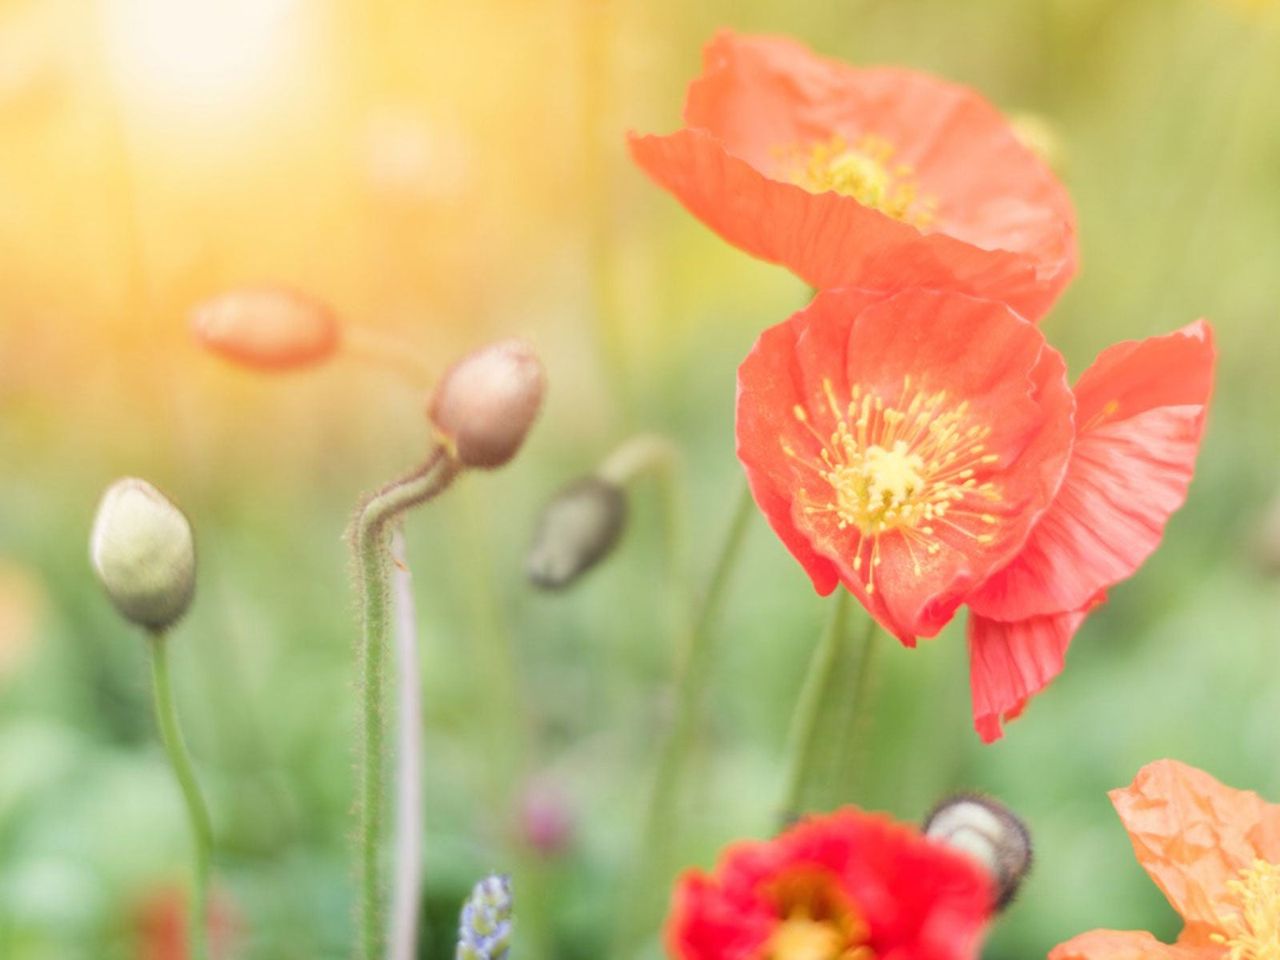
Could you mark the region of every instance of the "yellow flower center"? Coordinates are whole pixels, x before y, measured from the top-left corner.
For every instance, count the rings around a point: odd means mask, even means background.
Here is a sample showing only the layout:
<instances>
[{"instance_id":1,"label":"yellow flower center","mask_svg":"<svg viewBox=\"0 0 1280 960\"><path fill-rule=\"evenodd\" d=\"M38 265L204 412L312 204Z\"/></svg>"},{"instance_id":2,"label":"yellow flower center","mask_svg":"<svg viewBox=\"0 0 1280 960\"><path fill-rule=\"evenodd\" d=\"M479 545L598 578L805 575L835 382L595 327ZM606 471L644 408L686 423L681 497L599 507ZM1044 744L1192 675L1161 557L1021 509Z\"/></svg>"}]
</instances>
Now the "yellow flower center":
<instances>
[{"instance_id":1,"label":"yellow flower center","mask_svg":"<svg viewBox=\"0 0 1280 960\"><path fill-rule=\"evenodd\" d=\"M784 453L814 472L821 483L799 490L805 513L833 516L838 529L856 528L862 535L853 564L855 571L864 568L863 543L870 540L868 591L874 593L874 568L880 564L880 537L891 534L901 535L911 555L915 574L922 573L922 559L936 554L947 544L940 534L958 534L984 545L994 539L986 529L998 521L985 507L1002 499L995 484L981 481L979 473L999 460L984 444L992 428L973 421L967 401L954 404L946 391L927 391L905 376L899 396L892 401L860 385L853 385L848 402L841 404L829 379L823 382L826 404L835 422L829 436L816 431L805 408L797 405L793 412L822 446L819 461L800 455L786 440L782 443Z\"/></svg>"},{"instance_id":2,"label":"yellow flower center","mask_svg":"<svg viewBox=\"0 0 1280 960\"><path fill-rule=\"evenodd\" d=\"M1234 896L1239 909L1219 918L1221 931L1210 935L1213 941L1225 947L1227 960L1280 960L1280 865L1267 862L1260 859L1240 872L1239 877L1228 884L1228 889Z\"/></svg>"},{"instance_id":3,"label":"yellow flower center","mask_svg":"<svg viewBox=\"0 0 1280 960\"><path fill-rule=\"evenodd\" d=\"M762 960L875 960L875 953L868 944L870 929L864 920L837 888L831 878L821 873L800 872L784 878L773 888L773 897L783 918L766 945Z\"/></svg>"},{"instance_id":4,"label":"yellow flower center","mask_svg":"<svg viewBox=\"0 0 1280 960\"><path fill-rule=\"evenodd\" d=\"M850 197L893 218L922 228L933 222L937 200L920 194L914 179L914 169L908 164L893 164L894 147L881 137L867 135L851 146L841 135L836 134L828 140L783 150L785 176L792 182L813 193L833 192Z\"/></svg>"}]
</instances>

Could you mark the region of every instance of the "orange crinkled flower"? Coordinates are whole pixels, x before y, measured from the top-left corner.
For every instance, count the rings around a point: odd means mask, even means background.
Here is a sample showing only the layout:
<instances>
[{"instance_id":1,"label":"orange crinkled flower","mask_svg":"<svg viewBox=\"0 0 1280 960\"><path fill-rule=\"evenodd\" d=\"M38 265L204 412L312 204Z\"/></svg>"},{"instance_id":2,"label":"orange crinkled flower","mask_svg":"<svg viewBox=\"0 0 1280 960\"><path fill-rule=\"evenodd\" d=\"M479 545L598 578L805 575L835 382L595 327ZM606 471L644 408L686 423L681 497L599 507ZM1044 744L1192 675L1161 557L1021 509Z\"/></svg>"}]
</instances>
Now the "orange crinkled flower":
<instances>
[{"instance_id":1,"label":"orange crinkled flower","mask_svg":"<svg viewBox=\"0 0 1280 960\"><path fill-rule=\"evenodd\" d=\"M763 333L738 371L737 446L756 503L822 595L842 584L905 646L935 634L968 602L975 727L987 741L1060 671L1071 635L1108 588L1133 573L1157 545L1169 515L1183 502L1192 471L1211 387L1214 352L1208 325L1201 321L1171 335L1112 347L1070 389L1063 360L1036 328L1003 304L950 291L910 288L891 293L850 288L821 292L809 306Z\"/></svg>"},{"instance_id":2,"label":"orange crinkled flower","mask_svg":"<svg viewBox=\"0 0 1280 960\"><path fill-rule=\"evenodd\" d=\"M634 160L656 181L726 240L755 256L787 267L817 289L853 285L886 288L908 285L942 285L1008 304L1028 319L1042 317L1077 269L1075 215L1067 192L1044 162L1023 144L1000 113L973 91L919 72L895 68L860 69L817 56L793 40L719 32L704 48L704 73L689 86L684 113L686 127L668 136L630 135Z\"/></svg>"},{"instance_id":3,"label":"orange crinkled flower","mask_svg":"<svg viewBox=\"0 0 1280 960\"><path fill-rule=\"evenodd\" d=\"M669 956L686 960L973 960L992 912L994 894L989 876L970 857L920 835L914 828L850 807L826 815L807 818L771 841L738 843L725 851L713 872L689 871L678 880L666 929Z\"/></svg>"},{"instance_id":4,"label":"orange crinkled flower","mask_svg":"<svg viewBox=\"0 0 1280 960\"><path fill-rule=\"evenodd\" d=\"M1112 791L1109 795L1132 841L1138 860L1186 923L1175 945L1163 944L1147 932L1096 930L1076 937L1052 950L1048 960L1277 960L1280 956L1280 806L1262 800L1256 793L1228 788L1205 772L1173 760L1159 760L1143 768L1129 787Z\"/></svg>"}]
</instances>

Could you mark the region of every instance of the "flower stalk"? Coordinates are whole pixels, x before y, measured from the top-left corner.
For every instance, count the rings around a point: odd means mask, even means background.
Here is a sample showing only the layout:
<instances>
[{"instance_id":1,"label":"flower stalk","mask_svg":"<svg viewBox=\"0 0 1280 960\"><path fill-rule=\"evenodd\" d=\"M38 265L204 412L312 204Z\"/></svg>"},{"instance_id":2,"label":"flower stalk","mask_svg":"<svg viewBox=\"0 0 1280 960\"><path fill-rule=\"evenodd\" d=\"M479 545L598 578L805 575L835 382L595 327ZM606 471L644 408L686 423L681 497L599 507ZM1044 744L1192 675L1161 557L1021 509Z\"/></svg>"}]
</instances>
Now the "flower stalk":
<instances>
[{"instance_id":1,"label":"flower stalk","mask_svg":"<svg viewBox=\"0 0 1280 960\"><path fill-rule=\"evenodd\" d=\"M384 892L379 870L384 816L383 762L384 744L384 661L392 624L390 596L391 536L395 523L411 508L429 500L447 488L460 470L459 464L438 444L420 467L382 488L365 502L354 523L350 537L360 580L363 621L363 645L361 655L362 738L359 779L358 873L360 941L364 960L373 960L381 955L384 933Z\"/></svg>"},{"instance_id":2,"label":"flower stalk","mask_svg":"<svg viewBox=\"0 0 1280 960\"><path fill-rule=\"evenodd\" d=\"M615 955L630 955L653 918L655 903L654 891L665 889L661 874L666 868L671 841L675 833L676 808L686 761L694 739L713 660L716 621L725 602L728 585L739 560L754 505L749 488L743 484L706 590L695 612L682 649L677 654L675 712L662 746L657 770L650 795L640 849L640 859L629 888L623 922L620 926L620 948Z\"/></svg>"},{"instance_id":3,"label":"flower stalk","mask_svg":"<svg viewBox=\"0 0 1280 960\"><path fill-rule=\"evenodd\" d=\"M208 957L207 934L207 901L213 833L210 816L197 782L192 761L181 732L173 699L167 653L167 639L164 631L156 630L150 636L155 715L161 738L182 793L193 837L193 864L189 935L191 955L197 960L204 960Z\"/></svg>"}]
</instances>

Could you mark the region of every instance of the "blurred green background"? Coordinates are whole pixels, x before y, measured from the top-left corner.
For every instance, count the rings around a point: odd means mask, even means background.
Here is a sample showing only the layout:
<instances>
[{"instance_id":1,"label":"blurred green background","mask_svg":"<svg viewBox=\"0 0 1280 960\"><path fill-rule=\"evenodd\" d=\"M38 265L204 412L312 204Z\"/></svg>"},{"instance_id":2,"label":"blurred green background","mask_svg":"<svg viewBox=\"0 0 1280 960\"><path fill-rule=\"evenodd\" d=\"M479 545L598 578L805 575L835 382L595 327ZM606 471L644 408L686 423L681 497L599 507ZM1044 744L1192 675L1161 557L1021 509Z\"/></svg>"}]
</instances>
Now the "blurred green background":
<instances>
[{"instance_id":1,"label":"blurred green background","mask_svg":"<svg viewBox=\"0 0 1280 960\"><path fill-rule=\"evenodd\" d=\"M673 129L702 44L717 27L792 34L832 57L916 66L977 87L1010 114L1034 113L1050 130L1081 221L1082 272L1043 326L1078 373L1103 346L1211 317L1220 336L1219 384L1195 484L1156 556L1085 623L1060 679L990 748L971 732L962 623L914 651L884 647L869 751L843 770L844 798L912 821L951 788L988 789L1025 815L1037 838L1037 870L984 951L993 960L1032 957L1089 928L1148 929L1171 940L1179 922L1141 871L1104 794L1156 757L1176 757L1280 802L1280 521L1266 513L1280 486L1280 14L1276 4L1194 0L872 0L818 3L474 0L465 4L8 0L0 4L0 856L0 956L12 960L181 956L155 932L185 874L188 840L181 805L152 728L144 642L115 616L88 571L86 537L99 491L122 473L153 479L190 513L201 550L197 603L172 640L179 706L218 827L218 898L235 931L236 958L342 957L351 941L355 616L342 531L359 495L416 461L428 440L420 396L388 374L344 362L289 377L260 378L201 354L186 332L188 306L225 286L267 278L301 286L365 326L408 341L435 370L460 350L505 333L533 338L549 367L549 403L521 458L499 474L470 476L407 527L420 613L427 729L427 933L422 956L449 957L457 907L472 881L490 868L516 871L520 958L590 958L604 953L634 859L656 744L671 710L672 627L686 594L701 588L740 482L731 433L735 367L758 333L805 301L800 281L727 247L627 163L623 131ZM716 642L716 672L675 842L683 862L707 865L730 838L769 834L781 786L785 729L826 606L760 518L754 516ZM627 539L611 561L565 595L538 595L523 583L523 557L541 499L640 429L669 434L685 455L688 574L670 568L658 489L638 484ZM531 843L530 819L555 842Z\"/></svg>"}]
</instances>

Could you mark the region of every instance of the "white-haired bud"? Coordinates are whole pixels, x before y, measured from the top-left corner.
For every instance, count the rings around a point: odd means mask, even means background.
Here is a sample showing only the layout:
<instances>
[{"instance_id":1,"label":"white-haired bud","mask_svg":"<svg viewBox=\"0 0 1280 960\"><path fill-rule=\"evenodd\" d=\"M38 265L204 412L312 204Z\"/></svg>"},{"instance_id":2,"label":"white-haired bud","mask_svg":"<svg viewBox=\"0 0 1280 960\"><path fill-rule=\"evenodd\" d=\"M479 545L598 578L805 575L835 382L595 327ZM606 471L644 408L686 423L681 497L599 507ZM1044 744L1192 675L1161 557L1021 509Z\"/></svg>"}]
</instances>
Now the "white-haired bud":
<instances>
[{"instance_id":1,"label":"white-haired bud","mask_svg":"<svg viewBox=\"0 0 1280 960\"><path fill-rule=\"evenodd\" d=\"M619 486L597 476L587 476L571 482L557 492L544 508L539 518L526 563L527 576L533 585L546 590L564 589L606 557L617 543L624 528L627 514L627 498Z\"/></svg>"},{"instance_id":2,"label":"white-haired bud","mask_svg":"<svg viewBox=\"0 0 1280 960\"><path fill-rule=\"evenodd\" d=\"M101 499L91 534L90 557L93 568L114 605L125 618L151 631L164 631L186 612L194 591L196 559L192 530L184 513L148 482L134 478L123 478L110 486Z\"/></svg>"},{"instance_id":3,"label":"white-haired bud","mask_svg":"<svg viewBox=\"0 0 1280 960\"><path fill-rule=\"evenodd\" d=\"M967 793L949 797L938 804L926 818L923 827L924 834L963 852L979 862L992 876L996 889L996 910L1003 909L1013 899L1032 865L1032 846L1029 832L1022 820L1000 802L979 794Z\"/></svg>"},{"instance_id":4,"label":"white-haired bud","mask_svg":"<svg viewBox=\"0 0 1280 960\"><path fill-rule=\"evenodd\" d=\"M490 345L461 358L445 373L428 404L428 417L452 456L464 467L487 469L503 466L517 453L539 411L545 390L543 367L532 346L522 340L505 340Z\"/></svg>"}]
</instances>

